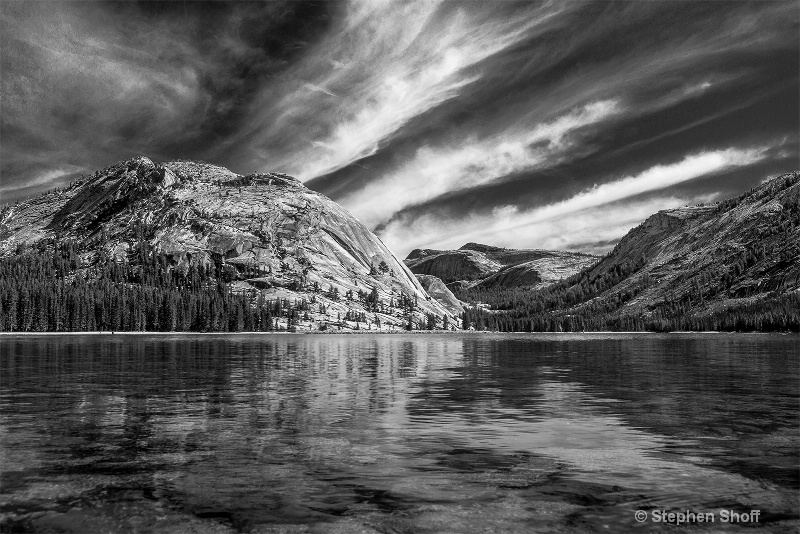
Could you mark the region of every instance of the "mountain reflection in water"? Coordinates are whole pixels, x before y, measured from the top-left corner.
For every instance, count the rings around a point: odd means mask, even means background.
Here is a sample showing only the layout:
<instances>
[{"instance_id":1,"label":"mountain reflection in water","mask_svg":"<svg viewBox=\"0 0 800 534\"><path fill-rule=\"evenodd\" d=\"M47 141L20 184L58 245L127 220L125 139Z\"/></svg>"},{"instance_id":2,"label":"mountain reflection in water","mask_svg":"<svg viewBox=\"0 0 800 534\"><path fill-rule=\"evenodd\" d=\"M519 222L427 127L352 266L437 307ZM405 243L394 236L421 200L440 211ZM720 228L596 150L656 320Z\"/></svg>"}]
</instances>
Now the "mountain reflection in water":
<instances>
[{"instance_id":1,"label":"mountain reflection in water","mask_svg":"<svg viewBox=\"0 0 800 534\"><path fill-rule=\"evenodd\" d=\"M734 532L754 525L778 533L798 530L799 444L797 336L572 334L556 335L414 334L406 335L0 336L2 480L0 528L18 532L477 532L571 532L660 530L670 525L635 521L634 511L761 511L758 525L698 524L692 528Z\"/></svg>"}]
</instances>

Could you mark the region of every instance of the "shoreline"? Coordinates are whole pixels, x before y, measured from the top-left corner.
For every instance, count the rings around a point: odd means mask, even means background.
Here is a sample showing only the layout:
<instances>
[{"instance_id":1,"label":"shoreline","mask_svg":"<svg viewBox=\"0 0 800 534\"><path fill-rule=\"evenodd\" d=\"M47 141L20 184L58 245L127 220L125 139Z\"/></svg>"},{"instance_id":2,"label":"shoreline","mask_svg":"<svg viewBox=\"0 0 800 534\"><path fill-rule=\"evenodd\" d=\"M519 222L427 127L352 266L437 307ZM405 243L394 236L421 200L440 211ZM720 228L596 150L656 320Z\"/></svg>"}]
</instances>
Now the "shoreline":
<instances>
[{"instance_id":1,"label":"shoreline","mask_svg":"<svg viewBox=\"0 0 800 534\"><path fill-rule=\"evenodd\" d=\"M0 336L59 336L63 335L74 336L128 336L133 335L166 336L174 335L185 336L195 336L222 335L226 336L257 335L364 335L377 334L381 335L414 334L430 335L443 334L462 334L541 335L585 335L589 334L648 335L675 334L752 334L769 335L773 334L788 335L798 335L798 332L784 331L767 332L757 331L746 332L734 331L678 331L664 332L642 331L587 331L565 332L510 332L475 330L429 330L389 331L366 330L362 331L302 331L298 332L278 331L206 332L178 331L171 332L153 331L94 331L60 332L56 331L38 332L0 332Z\"/></svg>"}]
</instances>

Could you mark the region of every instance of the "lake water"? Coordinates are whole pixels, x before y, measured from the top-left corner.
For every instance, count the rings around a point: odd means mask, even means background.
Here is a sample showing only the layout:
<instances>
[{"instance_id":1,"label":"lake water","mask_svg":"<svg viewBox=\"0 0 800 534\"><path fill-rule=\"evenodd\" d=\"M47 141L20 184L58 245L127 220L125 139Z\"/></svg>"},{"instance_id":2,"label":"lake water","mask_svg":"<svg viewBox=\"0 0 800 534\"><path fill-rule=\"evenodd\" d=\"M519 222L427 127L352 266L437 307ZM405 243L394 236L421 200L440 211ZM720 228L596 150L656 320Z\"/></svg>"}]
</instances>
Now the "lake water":
<instances>
[{"instance_id":1,"label":"lake water","mask_svg":"<svg viewBox=\"0 0 800 534\"><path fill-rule=\"evenodd\" d=\"M0 462L0 531L5 532L161 532L168 533L285 532L681 532L691 529L704 532L797 532L800 528L800 336L699 334L615 334L502 335L478 334L382 335L136 335L0 336ZM715 522L678 525L679 513L689 511ZM648 513L643 523L636 520L636 510Z\"/></svg>"}]
</instances>

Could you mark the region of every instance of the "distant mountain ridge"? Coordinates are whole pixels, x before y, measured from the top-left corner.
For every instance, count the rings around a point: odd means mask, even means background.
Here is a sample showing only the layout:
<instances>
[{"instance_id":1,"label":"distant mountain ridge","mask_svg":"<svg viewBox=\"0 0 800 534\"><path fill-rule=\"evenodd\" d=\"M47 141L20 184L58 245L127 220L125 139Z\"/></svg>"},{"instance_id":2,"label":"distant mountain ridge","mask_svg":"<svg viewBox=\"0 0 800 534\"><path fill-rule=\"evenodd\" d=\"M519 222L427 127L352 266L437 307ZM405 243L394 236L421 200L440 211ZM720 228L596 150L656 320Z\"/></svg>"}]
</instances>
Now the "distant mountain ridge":
<instances>
[{"instance_id":1,"label":"distant mountain ridge","mask_svg":"<svg viewBox=\"0 0 800 534\"><path fill-rule=\"evenodd\" d=\"M468 243L456 250L414 249L404 261L413 273L436 276L453 289L504 287L526 287L538 289L563 279L597 262L599 257L582 253L557 251L508 249L477 243Z\"/></svg>"},{"instance_id":2,"label":"distant mountain ridge","mask_svg":"<svg viewBox=\"0 0 800 534\"><path fill-rule=\"evenodd\" d=\"M203 291L217 299L216 283L224 283L227 292L242 297L235 304L247 322L260 301L279 299L281 303L272 311L272 327L311 330L322 328L355 329L457 328L459 318L428 295L414 275L367 228L332 200L307 188L290 176L279 173L239 175L224 168L198 162L180 161L158 164L145 157L138 157L111 166L72 186L0 208L0 256L10 260L34 248L37 254L61 254L61 244L68 243L71 271L62 274L61 282L73 287L77 276L82 283L95 284L112 277L114 283L103 290L123 294L144 279L157 280L178 304L160 304L164 306L190 306L187 290L174 296L169 284L190 287L203 299ZM112 320L104 317L90 324L96 327L113 327ZM14 291L32 291L22 280ZM223 295L223 304L233 306L228 296ZM6 288L8 308L12 289ZM17 314L25 307L16 301ZM181 312L195 317L194 309ZM136 269L149 269L145 277ZM62 265L61 259L53 258L53 264ZM177 326L169 319L167 329Z\"/></svg>"}]
</instances>

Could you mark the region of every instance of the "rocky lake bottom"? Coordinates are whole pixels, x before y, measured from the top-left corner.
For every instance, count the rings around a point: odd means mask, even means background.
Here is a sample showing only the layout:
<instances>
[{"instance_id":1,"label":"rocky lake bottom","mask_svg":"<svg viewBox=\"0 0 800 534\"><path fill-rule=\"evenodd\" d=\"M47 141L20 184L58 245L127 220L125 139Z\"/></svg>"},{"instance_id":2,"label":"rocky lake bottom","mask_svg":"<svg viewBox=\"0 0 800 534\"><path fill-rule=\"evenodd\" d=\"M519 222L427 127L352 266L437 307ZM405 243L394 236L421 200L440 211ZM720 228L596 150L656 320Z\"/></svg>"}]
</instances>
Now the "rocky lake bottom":
<instances>
[{"instance_id":1,"label":"rocky lake bottom","mask_svg":"<svg viewBox=\"0 0 800 534\"><path fill-rule=\"evenodd\" d=\"M800 436L798 335L682 334L442 334L342 335L3 335L0 341L0 532L138 533L473 532L752 532L796 532L800 527Z\"/></svg>"}]
</instances>

